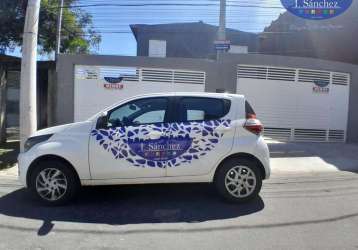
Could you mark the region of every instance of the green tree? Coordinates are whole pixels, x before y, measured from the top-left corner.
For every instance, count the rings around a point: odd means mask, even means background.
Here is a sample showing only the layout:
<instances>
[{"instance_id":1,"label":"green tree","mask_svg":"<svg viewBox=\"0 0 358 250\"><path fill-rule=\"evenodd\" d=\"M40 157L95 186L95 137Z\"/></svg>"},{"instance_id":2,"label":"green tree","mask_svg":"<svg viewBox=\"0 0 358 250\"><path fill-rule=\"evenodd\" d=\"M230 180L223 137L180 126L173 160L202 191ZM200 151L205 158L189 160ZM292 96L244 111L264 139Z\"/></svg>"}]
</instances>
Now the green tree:
<instances>
[{"instance_id":1,"label":"green tree","mask_svg":"<svg viewBox=\"0 0 358 250\"><path fill-rule=\"evenodd\" d=\"M92 18L91 14L75 6L78 0L65 0L65 6L63 9L62 36L61 37L61 53L87 53L96 51L101 40L100 36L93 27ZM27 0L0 0L0 55L8 51L12 52L17 46L21 46L22 42L22 36L27 3ZM49 54L55 50L56 38L56 32L57 16L59 9L59 0L41 0L41 4L39 24L39 35L38 40L39 48L39 52L43 54Z\"/></svg>"}]
</instances>

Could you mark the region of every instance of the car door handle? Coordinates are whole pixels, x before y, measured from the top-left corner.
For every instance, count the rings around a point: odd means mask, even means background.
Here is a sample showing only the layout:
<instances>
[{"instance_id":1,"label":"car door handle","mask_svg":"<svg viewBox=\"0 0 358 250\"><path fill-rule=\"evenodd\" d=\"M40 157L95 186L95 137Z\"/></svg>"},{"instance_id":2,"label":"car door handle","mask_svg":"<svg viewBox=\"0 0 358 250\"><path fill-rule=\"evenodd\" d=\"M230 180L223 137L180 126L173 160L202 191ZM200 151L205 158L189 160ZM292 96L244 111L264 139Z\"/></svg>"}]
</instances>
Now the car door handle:
<instances>
[{"instance_id":1,"label":"car door handle","mask_svg":"<svg viewBox=\"0 0 358 250\"><path fill-rule=\"evenodd\" d=\"M149 139L154 140L158 139L164 135L163 132L157 131L152 131L148 133L146 137L148 137L145 139Z\"/></svg>"},{"instance_id":2,"label":"car door handle","mask_svg":"<svg viewBox=\"0 0 358 250\"><path fill-rule=\"evenodd\" d=\"M215 131L220 133L224 133L230 131L231 129L231 127L220 126L216 128Z\"/></svg>"}]
</instances>

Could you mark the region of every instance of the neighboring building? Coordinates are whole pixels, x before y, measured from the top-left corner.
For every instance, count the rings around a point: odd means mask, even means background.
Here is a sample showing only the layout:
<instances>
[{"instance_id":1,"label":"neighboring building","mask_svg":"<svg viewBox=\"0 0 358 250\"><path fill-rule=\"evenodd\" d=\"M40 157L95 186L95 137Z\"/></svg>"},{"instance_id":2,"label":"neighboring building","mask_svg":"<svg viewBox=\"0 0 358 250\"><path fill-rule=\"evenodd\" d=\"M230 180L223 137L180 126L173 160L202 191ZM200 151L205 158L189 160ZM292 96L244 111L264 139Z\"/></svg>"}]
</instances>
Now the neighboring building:
<instances>
[{"instance_id":1,"label":"neighboring building","mask_svg":"<svg viewBox=\"0 0 358 250\"><path fill-rule=\"evenodd\" d=\"M214 58L216 54L214 46L214 42L217 38L218 27L201 22L197 22L193 23L183 23L161 24L154 25L136 24L130 26L137 41L137 56L163 57L203 58ZM258 48L258 35L253 33L239 31L232 29L226 29L227 40L231 40L231 49L228 53L241 53L256 52Z\"/></svg>"},{"instance_id":2,"label":"neighboring building","mask_svg":"<svg viewBox=\"0 0 358 250\"><path fill-rule=\"evenodd\" d=\"M358 51L357 47L358 31L358 26L356 22L358 18L358 1L353 1L351 7L343 14L334 18L326 20L309 20L297 17L288 12L283 14L268 27L264 31L260 36L260 52L264 54L285 55L289 56L310 57L338 61L355 64L358 64Z\"/></svg>"},{"instance_id":3,"label":"neighboring building","mask_svg":"<svg viewBox=\"0 0 358 250\"><path fill-rule=\"evenodd\" d=\"M1 94L0 99L1 104L0 111L0 124L2 136L0 136L3 141L4 135L6 128L19 126L19 109L20 87L21 58L7 55L0 55L0 72L1 86L0 90ZM38 68L37 73L37 93L38 99L37 103L38 115L38 128L43 128L47 126L49 117L48 114L49 110L48 103L48 87L52 85L48 83L55 80L54 72L55 74L55 63L52 61L39 61L37 65Z\"/></svg>"}]
</instances>

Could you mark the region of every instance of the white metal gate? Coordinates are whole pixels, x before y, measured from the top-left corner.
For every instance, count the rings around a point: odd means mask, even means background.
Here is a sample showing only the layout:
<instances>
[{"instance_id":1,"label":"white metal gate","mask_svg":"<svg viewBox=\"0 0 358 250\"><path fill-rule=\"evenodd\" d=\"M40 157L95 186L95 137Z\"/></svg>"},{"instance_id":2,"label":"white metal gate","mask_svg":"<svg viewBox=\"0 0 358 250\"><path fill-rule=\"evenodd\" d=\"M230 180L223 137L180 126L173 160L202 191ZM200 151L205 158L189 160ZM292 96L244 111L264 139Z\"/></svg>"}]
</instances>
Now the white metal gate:
<instances>
[{"instance_id":1,"label":"white metal gate","mask_svg":"<svg viewBox=\"0 0 358 250\"><path fill-rule=\"evenodd\" d=\"M259 119L265 124L264 136L280 140L299 141L330 142L344 142L346 139L346 132L348 116L349 89L350 79L350 75L346 73L297 68L290 68L252 65L238 65L237 74L237 93L244 94L255 110Z\"/></svg>"},{"instance_id":2,"label":"white metal gate","mask_svg":"<svg viewBox=\"0 0 358 250\"><path fill-rule=\"evenodd\" d=\"M146 68L134 67L95 66L76 65L75 68L74 94L74 121L80 121L86 119L105 108L124 99L140 94L164 92L183 91L204 91L205 87L205 72L173 69Z\"/></svg>"}]
</instances>

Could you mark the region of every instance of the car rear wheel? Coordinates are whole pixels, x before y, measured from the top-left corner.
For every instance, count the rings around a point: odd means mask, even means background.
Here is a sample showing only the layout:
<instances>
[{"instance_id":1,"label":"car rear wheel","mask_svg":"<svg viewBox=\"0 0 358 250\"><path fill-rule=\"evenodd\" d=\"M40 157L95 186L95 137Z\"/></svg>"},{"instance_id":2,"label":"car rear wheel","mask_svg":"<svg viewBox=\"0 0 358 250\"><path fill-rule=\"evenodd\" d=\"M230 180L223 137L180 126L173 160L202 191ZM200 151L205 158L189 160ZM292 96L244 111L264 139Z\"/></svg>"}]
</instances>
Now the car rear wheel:
<instances>
[{"instance_id":1,"label":"car rear wheel","mask_svg":"<svg viewBox=\"0 0 358 250\"><path fill-rule=\"evenodd\" d=\"M64 163L60 161L52 160L48 160L39 163L33 170L30 174L29 185L29 189L33 196L42 202L48 205L62 205L68 202L73 199L79 190L80 184L76 175L72 169Z\"/></svg>"},{"instance_id":2,"label":"car rear wheel","mask_svg":"<svg viewBox=\"0 0 358 250\"><path fill-rule=\"evenodd\" d=\"M215 178L216 187L218 191L227 201L231 202L240 203L248 201L257 197L262 185L262 178L259 169L257 165L254 161L247 159L232 159L227 161L219 168Z\"/></svg>"}]
</instances>

